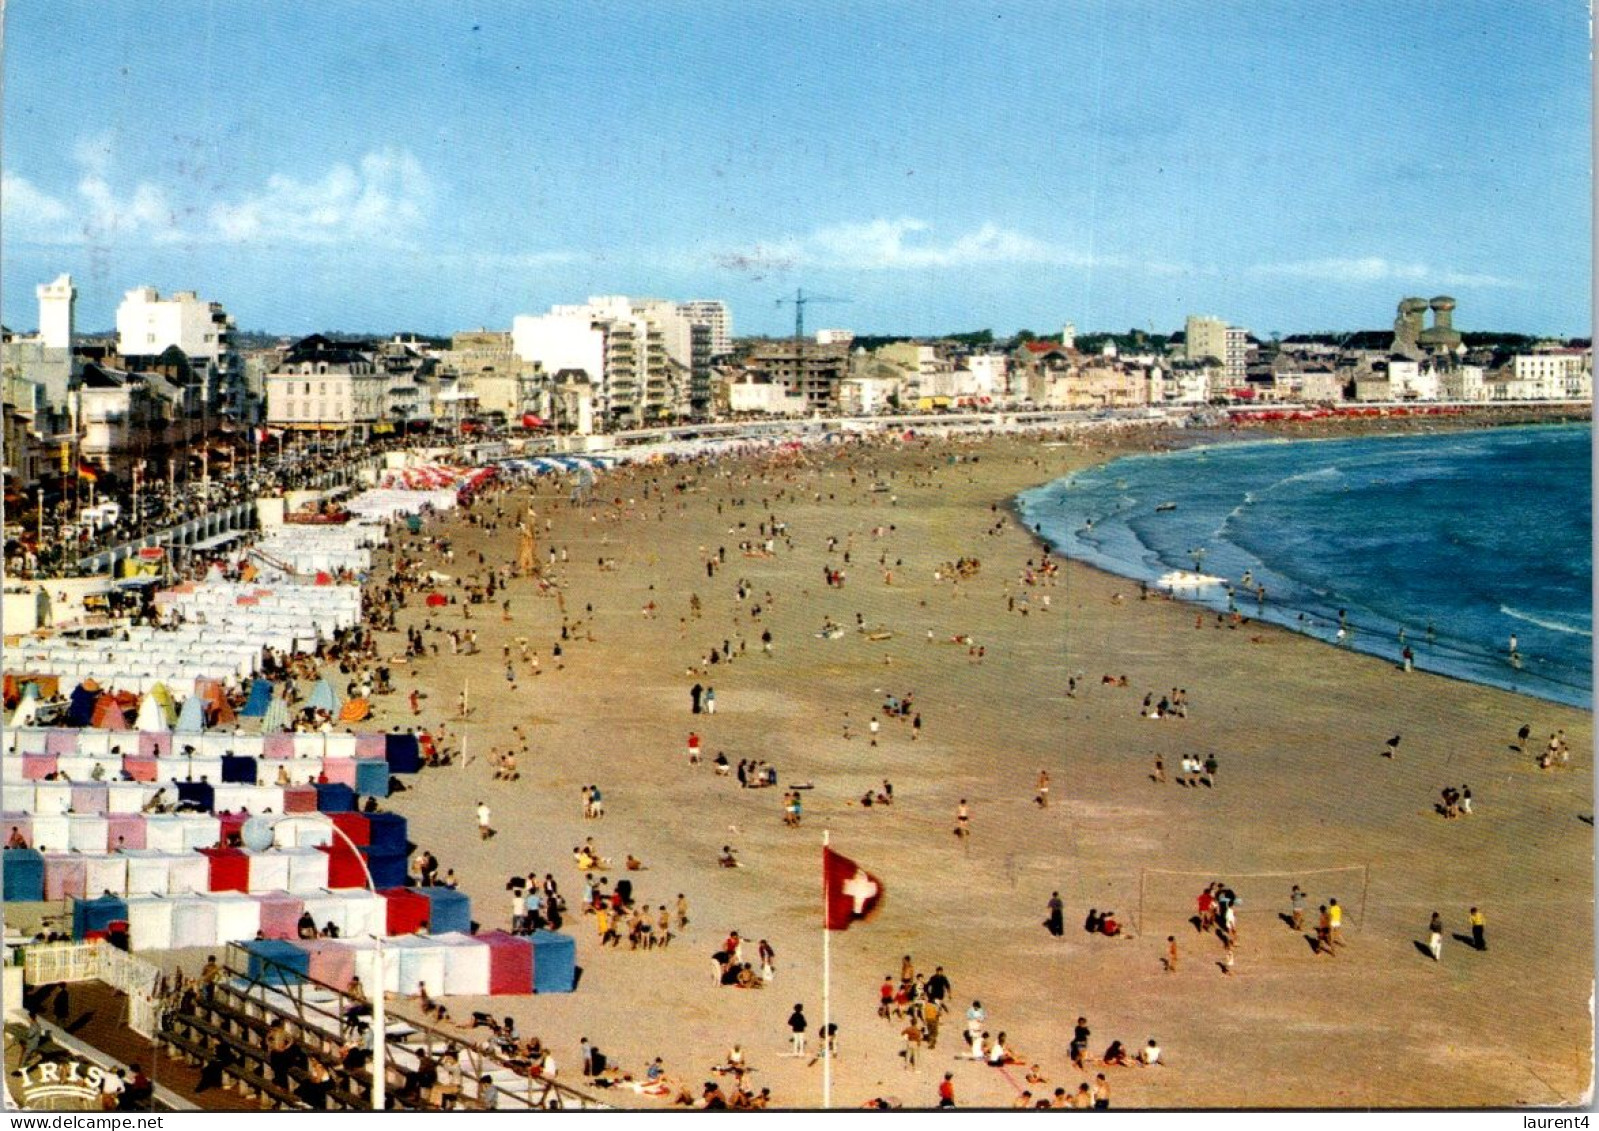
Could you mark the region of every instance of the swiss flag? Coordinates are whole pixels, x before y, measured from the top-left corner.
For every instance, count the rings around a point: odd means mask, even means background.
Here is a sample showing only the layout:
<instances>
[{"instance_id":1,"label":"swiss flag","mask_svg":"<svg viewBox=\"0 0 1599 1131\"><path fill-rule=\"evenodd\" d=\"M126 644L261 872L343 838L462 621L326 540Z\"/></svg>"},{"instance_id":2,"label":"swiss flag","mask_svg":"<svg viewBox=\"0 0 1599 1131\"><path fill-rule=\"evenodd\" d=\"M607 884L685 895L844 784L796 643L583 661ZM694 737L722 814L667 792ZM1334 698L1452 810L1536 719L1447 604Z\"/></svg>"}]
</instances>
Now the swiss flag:
<instances>
[{"instance_id":1,"label":"swiss flag","mask_svg":"<svg viewBox=\"0 0 1599 1131\"><path fill-rule=\"evenodd\" d=\"M882 887L877 878L858 866L854 861L824 846L823 856L824 904L824 928L834 930L847 929L854 921L868 917L877 907L882 897Z\"/></svg>"}]
</instances>

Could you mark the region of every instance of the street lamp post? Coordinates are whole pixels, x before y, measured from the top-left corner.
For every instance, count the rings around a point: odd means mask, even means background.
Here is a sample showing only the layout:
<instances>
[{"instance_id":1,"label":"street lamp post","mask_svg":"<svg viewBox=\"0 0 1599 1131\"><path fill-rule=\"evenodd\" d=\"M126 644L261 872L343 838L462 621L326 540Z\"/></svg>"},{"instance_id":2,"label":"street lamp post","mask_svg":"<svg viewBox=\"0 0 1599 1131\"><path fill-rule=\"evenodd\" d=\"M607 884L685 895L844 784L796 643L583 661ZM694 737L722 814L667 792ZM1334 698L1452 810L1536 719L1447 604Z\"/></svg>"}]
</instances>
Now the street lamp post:
<instances>
[{"instance_id":1,"label":"street lamp post","mask_svg":"<svg viewBox=\"0 0 1599 1131\"><path fill-rule=\"evenodd\" d=\"M371 999L373 1040L372 1059L372 1110L386 1111L386 1004L385 1000L386 968L383 934L374 933L377 979ZM241 838L246 847L259 851L273 846L275 829L280 824L298 821L309 821L322 823L347 844L360 863L368 889L374 896L378 895L370 870L358 847L325 813L304 813L251 817L241 828Z\"/></svg>"}]
</instances>

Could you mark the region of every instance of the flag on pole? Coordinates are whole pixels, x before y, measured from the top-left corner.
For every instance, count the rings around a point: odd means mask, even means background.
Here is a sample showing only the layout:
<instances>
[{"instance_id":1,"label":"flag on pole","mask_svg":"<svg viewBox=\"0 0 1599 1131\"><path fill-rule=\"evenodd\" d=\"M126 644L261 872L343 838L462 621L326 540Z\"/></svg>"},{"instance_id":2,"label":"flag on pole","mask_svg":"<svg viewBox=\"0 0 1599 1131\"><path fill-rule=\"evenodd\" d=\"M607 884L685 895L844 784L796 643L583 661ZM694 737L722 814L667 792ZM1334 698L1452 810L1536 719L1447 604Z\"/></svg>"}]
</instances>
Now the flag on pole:
<instances>
[{"instance_id":1,"label":"flag on pole","mask_svg":"<svg viewBox=\"0 0 1599 1131\"><path fill-rule=\"evenodd\" d=\"M876 909L882 898L882 887L877 878L858 866L853 860L824 847L823 851L824 891L824 928L831 930L845 930L855 921L869 917Z\"/></svg>"}]
</instances>

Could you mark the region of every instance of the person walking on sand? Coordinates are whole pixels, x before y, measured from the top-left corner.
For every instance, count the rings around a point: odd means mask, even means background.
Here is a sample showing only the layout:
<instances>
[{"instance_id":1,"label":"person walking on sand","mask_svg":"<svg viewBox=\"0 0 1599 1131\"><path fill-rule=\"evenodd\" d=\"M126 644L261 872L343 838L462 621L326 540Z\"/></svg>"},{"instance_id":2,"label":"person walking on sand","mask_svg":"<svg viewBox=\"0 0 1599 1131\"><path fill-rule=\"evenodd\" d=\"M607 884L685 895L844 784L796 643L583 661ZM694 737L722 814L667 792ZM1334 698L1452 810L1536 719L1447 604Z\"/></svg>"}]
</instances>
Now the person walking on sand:
<instances>
[{"instance_id":1,"label":"person walking on sand","mask_svg":"<svg viewBox=\"0 0 1599 1131\"><path fill-rule=\"evenodd\" d=\"M1328 904L1329 930L1329 942L1335 946L1342 946L1343 942L1341 933L1343 910L1336 898L1331 898Z\"/></svg>"},{"instance_id":2,"label":"person walking on sand","mask_svg":"<svg viewBox=\"0 0 1599 1131\"><path fill-rule=\"evenodd\" d=\"M1443 936L1443 926L1439 912L1434 911L1431 916L1428 930L1429 934L1428 943L1428 948L1435 963L1440 961Z\"/></svg>"},{"instance_id":3,"label":"person walking on sand","mask_svg":"<svg viewBox=\"0 0 1599 1131\"><path fill-rule=\"evenodd\" d=\"M804 1057L806 1050L806 1032L808 1024L803 1012L803 1003L796 1003L788 1020L787 1024L791 1034L791 1055L798 1057Z\"/></svg>"},{"instance_id":4,"label":"person walking on sand","mask_svg":"<svg viewBox=\"0 0 1599 1131\"><path fill-rule=\"evenodd\" d=\"M1486 951L1485 930L1485 917L1478 907L1472 906L1469 911L1468 920L1471 929L1474 948L1480 952Z\"/></svg>"},{"instance_id":5,"label":"person walking on sand","mask_svg":"<svg viewBox=\"0 0 1599 1131\"><path fill-rule=\"evenodd\" d=\"M486 802L479 800L476 810L480 839L487 840L496 834L491 825L491 811Z\"/></svg>"},{"instance_id":6,"label":"person walking on sand","mask_svg":"<svg viewBox=\"0 0 1599 1131\"><path fill-rule=\"evenodd\" d=\"M1048 916L1044 924L1053 937L1062 937L1064 932L1064 915L1063 902L1057 890L1051 896L1048 902Z\"/></svg>"},{"instance_id":7,"label":"person walking on sand","mask_svg":"<svg viewBox=\"0 0 1599 1131\"><path fill-rule=\"evenodd\" d=\"M1050 785L1050 780L1047 771L1041 768L1038 777L1035 801L1039 808L1047 808Z\"/></svg>"},{"instance_id":8,"label":"person walking on sand","mask_svg":"<svg viewBox=\"0 0 1599 1131\"><path fill-rule=\"evenodd\" d=\"M952 1109L956 1107L955 1092L952 1072L946 1072L938 1088L938 1108L943 1109L947 1108Z\"/></svg>"},{"instance_id":9,"label":"person walking on sand","mask_svg":"<svg viewBox=\"0 0 1599 1131\"><path fill-rule=\"evenodd\" d=\"M1328 906L1324 904L1320 906L1320 912L1316 934L1316 939L1313 953L1334 956L1334 952L1331 940L1331 918Z\"/></svg>"},{"instance_id":10,"label":"person walking on sand","mask_svg":"<svg viewBox=\"0 0 1599 1131\"><path fill-rule=\"evenodd\" d=\"M1291 910L1291 926L1296 932L1303 929L1304 912L1307 900L1304 892L1297 884L1292 887L1290 896Z\"/></svg>"},{"instance_id":11,"label":"person walking on sand","mask_svg":"<svg viewBox=\"0 0 1599 1131\"><path fill-rule=\"evenodd\" d=\"M1166 972L1174 974L1178 971L1179 954L1177 942L1175 936L1168 936L1167 943L1167 954L1163 962Z\"/></svg>"},{"instance_id":12,"label":"person walking on sand","mask_svg":"<svg viewBox=\"0 0 1599 1131\"><path fill-rule=\"evenodd\" d=\"M957 823L954 831L957 836L963 839L970 835L969 822L969 811L967 802L964 798L959 801L957 812Z\"/></svg>"},{"instance_id":13,"label":"person walking on sand","mask_svg":"<svg viewBox=\"0 0 1599 1131\"><path fill-rule=\"evenodd\" d=\"M922 1028L918 1021L913 1018L902 1032L904 1040L904 1047L902 1051L905 1069L911 1071L918 1071L919 1054L923 1044L924 1036Z\"/></svg>"}]
</instances>

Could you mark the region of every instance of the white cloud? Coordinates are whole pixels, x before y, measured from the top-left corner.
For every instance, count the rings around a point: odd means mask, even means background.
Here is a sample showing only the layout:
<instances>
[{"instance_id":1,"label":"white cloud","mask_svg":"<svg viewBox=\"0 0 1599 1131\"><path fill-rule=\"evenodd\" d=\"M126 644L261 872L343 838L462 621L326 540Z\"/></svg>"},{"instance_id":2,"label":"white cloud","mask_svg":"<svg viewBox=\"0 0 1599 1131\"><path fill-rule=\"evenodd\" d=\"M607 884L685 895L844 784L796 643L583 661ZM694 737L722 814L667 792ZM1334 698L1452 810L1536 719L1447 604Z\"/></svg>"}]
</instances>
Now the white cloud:
<instances>
[{"instance_id":1,"label":"white cloud","mask_svg":"<svg viewBox=\"0 0 1599 1131\"><path fill-rule=\"evenodd\" d=\"M1101 256L1047 241L989 222L947 239L937 239L930 224L908 217L846 223L820 228L807 235L760 242L741 250L722 252L714 256L716 264L731 271L754 272L810 267L852 270L915 270L975 268L989 266L1028 264L1059 267L1137 270L1155 274L1185 274L1195 270L1187 265L1141 260L1119 255Z\"/></svg>"},{"instance_id":2,"label":"white cloud","mask_svg":"<svg viewBox=\"0 0 1599 1131\"><path fill-rule=\"evenodd\" d=\"M62 242L70 236L69 222L73 213L66 203L40 189L24 177L7 172L0 174L0 207L3 211L5 230L25 240L39 242Z\"/></svg>"},{"instance_id":3,"label":"white cloud","mask_svg":"<svg viewBox=\"0 0 1599 1131\"><path fill-rule=\"evenodd\" d=\"M175 211L162 188L149 182L140 182L125 192L119 192L110 181L111 160L110 143L105 137L81 138L73 147L74 158L82 170L74 192L63 196L48 192L21 175L7 172L0 177L0 193L3 197L5 227L11 236L23 242L50 244L104 242L121 237L135 236L162 243L181 237Z\"/></svg>"},{"instance_id":4,"label":"white cloud","mask_svg":"<svg viewBox=\"0 0 1599 1131\"><path fill-rule=\"evenodd\" d=\"M271 175L262 189L237 201L214 203L207 218L211 235L226 242L265 240L292 243L323 244L346 240L404 243L421 228L433 196L432 182L410 151L390 149L366 154L355 168L343 163L333 166L320 179L306 181L282 174Z\"/></svg>"},{"instance_id":5,"label":"white cloud","mask_svg":"<svg viewBox=\"0 0 1599 1131\"><path fill-rule=\"evenodd\" d=\"M1524 284L1494 275L1433 268L1425 264L1398 262L1381 257L1339 257L1256 265L1250 272L1257 275L1284 277L1336 284L1354 284L1383 282L1412 283L1435 286L1520 288Z\"/></svg>"},{"instance_id":6,"label":"white cloud","mask_svg":"<svg viewBox=\"0 0 1599 1131\"><path fill-rule=\"evenodd\" d=\"M187 242L326 244L345 241L404 244L422 228L434 195L431 180L413 154L401 148L370 151L354 166L338 163L318 177L303 180L283 173L270 175L263 186L236 198L203 202L197 206L174 200L165 187L146 180L128 186L117 184L113 148L105 136L80 139L72 149L81 174L71 194L53 195L21 176L7 171L0 182L7 234L23 242L68 244L139 240L156 243Z\"/></svg>"},{"instance_id":7,"label":"white cloud","mask_svg":"<svg viewBox=\"0 0 1599 1131\"><path fill-rule=\"evenodd\" d=\"M160 243L182 238L174 211L161 187L142 181L127 196L120 196L100 174L91 172L82 178L77 187L79 206L78 212L84 236L89 242L105 242L117 236L145 236Z\"/></svg>"}]
</instances>

